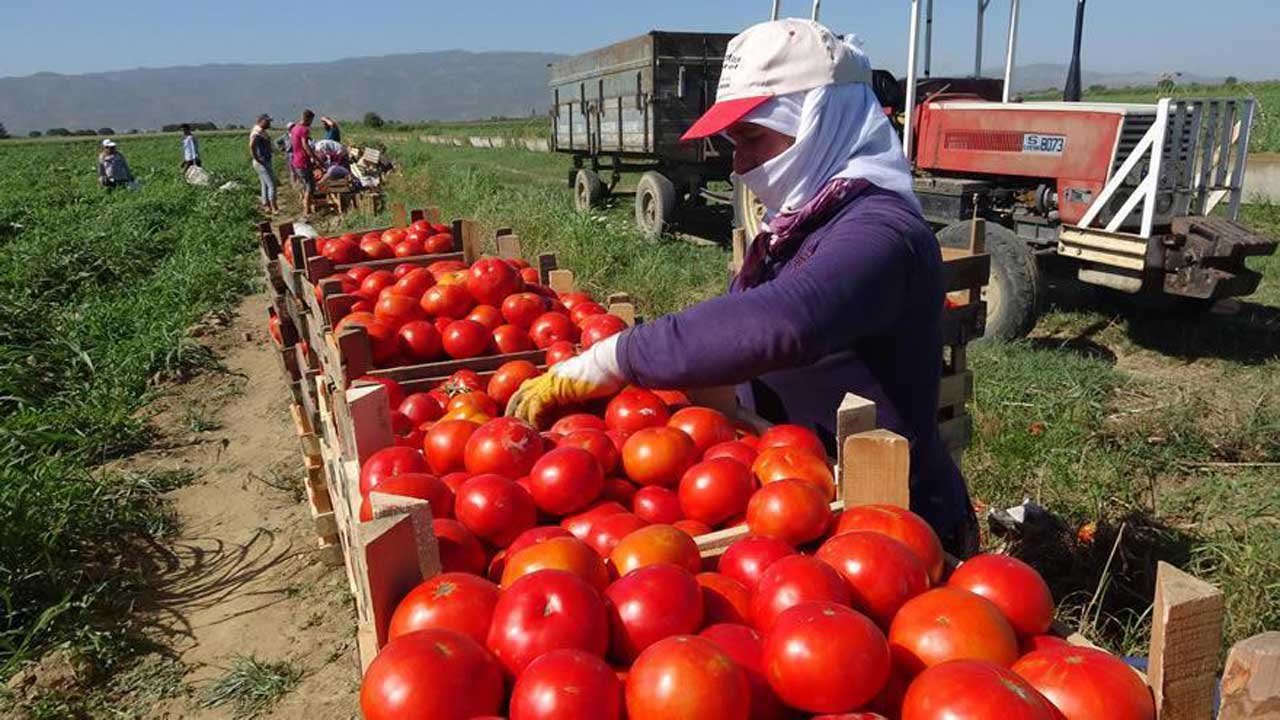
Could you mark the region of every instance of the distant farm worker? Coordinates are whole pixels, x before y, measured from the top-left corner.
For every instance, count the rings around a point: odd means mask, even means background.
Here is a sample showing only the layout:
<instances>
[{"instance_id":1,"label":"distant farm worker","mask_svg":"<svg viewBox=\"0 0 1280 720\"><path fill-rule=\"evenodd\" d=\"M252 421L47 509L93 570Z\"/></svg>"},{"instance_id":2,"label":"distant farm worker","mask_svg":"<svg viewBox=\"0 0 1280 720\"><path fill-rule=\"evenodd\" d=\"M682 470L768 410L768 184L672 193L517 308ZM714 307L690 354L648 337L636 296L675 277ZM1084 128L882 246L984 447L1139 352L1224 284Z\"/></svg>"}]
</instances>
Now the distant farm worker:
<instances>
[{"instance_id":1,"label":"distant farm worker","mask_svg":"<svg viewBox=\"0 0 1280 720\"><path fill-rule=\"evenodd\" d=\"M290 141L292 152L290 163L300 182L304 218L309 216L313 211L312 197L315 190L314 170L317 164L310 141L310 127L315 117L314 112L307 108L290 131Z\"/></svg>"},{"instance_id":2,"label":"distant farm worker","mask_svg":"<svg viewBox=\"0 0 1280 720\"><path fill-rule=\"evenodd\" d=\"M325 129L324 139L337 142L341 142L341 130L337 121L327 116L321 116L320 120Z\"/></svg>"},{"instance_id":3,"label":"distant farm worker","mask_svg":"<svg viewBox=\"0 0 1280 720\"><path fill-rule=\"evenodd\" d=\"M192 166L202 167L197 138L195 137L189 124L181 124L182 140L182 153L183 157L181 167L184 172Z\"/></svg>"},{"instance_id":4,"label":"distant farm worker","mask_svg":"<svg viewBox=\"0 0 1280 720\"><path fill-rule=\"evenodd\" d=\"M263 211L273 215L279 212L277 201L277 181L272 163L273 153L273 144L267 131L270 130L272 118L267 114L263 114L258 117L249 137L249 147L252 165L258 175L260 182L260 198Z\"/></svg>"},{"instance_id":5,"label":"distant farm worker","mask_svg":"<svg viewBox=\"0 0 1280 720\"><path fill-rule=\"evenodd\" d=\"M772 422L801 424L816 430L834 455L837 406L848 391L876 402L878 425L904 436L910 441L911 507L933 526L949 551L962 555L975 551L976 523L963 477L939 437L937 413L942 355L940 328L944 299L940 248L922 214L898 137L871 89L871 65L861 50L814 21L787 19L752 26L729 42L715 103L683 137L695 141L723 133L734 145L734 179L749 188L766 207L764 230L752 241L728 294L612 336L522 385L509 404L508 413L533 421L545 419L552 409L611 394L630 384L652 389L737 385L739 402Z\"/></svg>"},{"instance_id":6,"label":"distant farm worker","mask_svg":"<svg viewBox=\"0 0 1280 720\"><path fill-rule=\"evenodd\" d=\"M102 149L98 156L98 175L99 183L110 192L116 188L126 186L133 182L134 178L126 159L118 150L117 145L112 139L104 139L101 144Z\"/></svg>"}]
</instances>

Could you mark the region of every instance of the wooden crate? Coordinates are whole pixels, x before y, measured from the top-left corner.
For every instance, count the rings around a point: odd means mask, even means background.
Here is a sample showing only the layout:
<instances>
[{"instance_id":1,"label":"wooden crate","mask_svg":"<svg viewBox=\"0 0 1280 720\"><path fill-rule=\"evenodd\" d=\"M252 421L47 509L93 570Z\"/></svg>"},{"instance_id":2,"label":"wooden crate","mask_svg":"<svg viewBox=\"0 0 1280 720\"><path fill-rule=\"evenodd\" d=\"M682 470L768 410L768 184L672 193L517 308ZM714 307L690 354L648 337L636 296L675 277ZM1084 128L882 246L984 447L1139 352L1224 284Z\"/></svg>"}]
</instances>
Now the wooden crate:
<instances>
[{"instance_id":1,"label":"wooden crate","mask_svg":"<svg viewBox=\"0 0 1280 720\"><path fill-rule=\"evenodd\" d=\"M338 525L325 476L319 440L314 427L301 406L296 404L291 406L291 414L301 447L304 471L303 481L307 507L312 523L320 560L328 565L340 565L343 561L343 553L338 534Z\"/></svg>"}]
</instances>

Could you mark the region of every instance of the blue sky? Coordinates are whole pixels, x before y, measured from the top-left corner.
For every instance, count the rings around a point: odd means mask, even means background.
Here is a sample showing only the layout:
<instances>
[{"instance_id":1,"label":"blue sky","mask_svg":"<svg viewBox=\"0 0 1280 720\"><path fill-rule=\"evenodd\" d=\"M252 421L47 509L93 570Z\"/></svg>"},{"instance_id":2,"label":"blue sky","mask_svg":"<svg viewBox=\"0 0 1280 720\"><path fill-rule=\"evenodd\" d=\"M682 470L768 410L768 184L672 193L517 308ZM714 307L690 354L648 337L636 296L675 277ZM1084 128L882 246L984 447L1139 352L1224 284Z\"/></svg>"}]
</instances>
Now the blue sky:
<instances>
[{"instance_id":1,"label":"blue sky","mask_svg":"<svg viewBox=\"0 0 1280 720\"><path fill-rule=\"evenodd\" d=\"M344 57L451 49L578 52L653 29L733 32L766 17L769 0L473 0L469 1L394 0L368 3L328 0L292 2L126 0L123 4L84 0L8 1L0 30L0 77L47 71L70 73L220 62L322 61ZM1254 78L1280 76L1280 0L1094 0L1090 3L1084 56L1087 69L1106 72L1175 71ZM905 65L908 0L826 0L822 20L839 31L859 33L876 65L900 71ZM1065 62L1069 55L1074 0L1024 0L1018 62ZM935 69L971 69L975 0L935 0ZM985 54L990 68L1000 61L1007 18L1007 0L991 0ZM808 14L809 1L795 0L782 4L787 14Z\"/></svg>"}]
</instances>

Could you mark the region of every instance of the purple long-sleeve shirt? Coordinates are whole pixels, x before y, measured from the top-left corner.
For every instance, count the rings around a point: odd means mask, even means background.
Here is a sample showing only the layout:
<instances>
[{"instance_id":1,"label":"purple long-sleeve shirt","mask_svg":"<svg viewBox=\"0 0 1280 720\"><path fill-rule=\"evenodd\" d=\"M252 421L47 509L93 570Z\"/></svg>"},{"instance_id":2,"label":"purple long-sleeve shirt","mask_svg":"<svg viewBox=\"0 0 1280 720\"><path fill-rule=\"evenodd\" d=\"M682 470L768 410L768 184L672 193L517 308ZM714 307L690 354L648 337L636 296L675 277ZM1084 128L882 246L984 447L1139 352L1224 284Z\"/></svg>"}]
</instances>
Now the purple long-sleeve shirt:
<instances>
[{"instance_id":1,"label":"purple long-sleeve shirt","mask_svg":"<svg viewBox=\"0 0 1280 720\"><path fill-rule=\"evenodd\" d=\"M911 505L946 539L959 538L971 511L963 477L942 443L936 426L941 358L940 325L944 299L940 246L923 218L899 195L870 185L783 257L767 259L761 283L749 289L732 288L729 294L638 326L621 337L617 352L621 371L633 382L644 387L692 387L739 384L739 396L768 420L812 426L833 449L837 406L848 391L876 402L879 426L906 436L911 446Z\"/></svg>"}]
</instances>

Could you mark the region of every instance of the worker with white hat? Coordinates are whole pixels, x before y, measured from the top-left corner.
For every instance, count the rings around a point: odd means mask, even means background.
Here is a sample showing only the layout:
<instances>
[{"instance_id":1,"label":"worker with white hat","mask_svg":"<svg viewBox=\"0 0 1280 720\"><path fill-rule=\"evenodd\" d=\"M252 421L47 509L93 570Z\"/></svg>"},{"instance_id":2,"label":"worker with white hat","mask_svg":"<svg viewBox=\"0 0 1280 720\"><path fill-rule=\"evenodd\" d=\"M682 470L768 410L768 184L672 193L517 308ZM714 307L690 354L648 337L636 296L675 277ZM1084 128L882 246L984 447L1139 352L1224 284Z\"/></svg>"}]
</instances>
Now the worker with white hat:
<instances>
[{"instance_id":1,"label":"worker with white hat","mask_svg":"<svg viewBox=\"0 0 1280 720\"><path fill-rule=\"evenodd\" d=\"M535 421L546 419L555 408L610 394L629 384L652 388L680 388L737 384L739 401L770 421L803 424L817 431L834 455L836 410L845 393L853 392L876 402L878 424L910 440L911 507L930 522L949 550L962 555L975 547L976 525L964 480L939 436L937 414L942 355L940 326L944 302L940 248L921 211L899 140L871 88L871 65L854 41L840 38L815 21L787 19L754 25L729 42L714 105L685 133L688 141L721 134L734 143L734 179L755 193L766 209L763 231L753 240L729 293L606 339L524 384L512 400L508 412Z\"/></svg>"},{"instance_id":2,"label":"worker with white hat","mask_svg":"<svg viewBox=\"0 0 1280 720\"><path fill-rule=\"evenodd\" d=\"M135 181L127 161L122 153L118 150L117 145L111 138L103 140L101 144L102 149L98 156L98 174L99 184L110 191L118 187L128 186Z\"/></svg>"}]
</instances>

